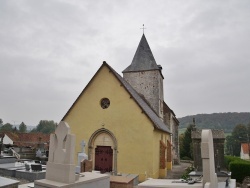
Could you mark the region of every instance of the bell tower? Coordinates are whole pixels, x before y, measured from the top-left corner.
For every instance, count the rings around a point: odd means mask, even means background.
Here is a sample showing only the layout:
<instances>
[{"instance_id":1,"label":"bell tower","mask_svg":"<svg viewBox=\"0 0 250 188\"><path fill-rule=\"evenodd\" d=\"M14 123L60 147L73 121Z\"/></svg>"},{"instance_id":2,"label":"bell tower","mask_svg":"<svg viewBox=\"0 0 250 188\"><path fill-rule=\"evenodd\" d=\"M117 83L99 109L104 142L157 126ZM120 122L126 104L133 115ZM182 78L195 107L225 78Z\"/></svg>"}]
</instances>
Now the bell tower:
<instances>
[{"instance_id":1,"label":"bell tower","mask_svg":"<svg viewBox=\"0 0 250 188\"><path fill-rule=\"evenodd\" d=\"M151 50L144 34L143 34L135 54L131 64L123 71L123 78L144 98L159 117L163 120L163 103L164 99L163 92L163 80L164 78L162 74L162 67L159 65L157 65Z\"/></svg>"}]
</instances>

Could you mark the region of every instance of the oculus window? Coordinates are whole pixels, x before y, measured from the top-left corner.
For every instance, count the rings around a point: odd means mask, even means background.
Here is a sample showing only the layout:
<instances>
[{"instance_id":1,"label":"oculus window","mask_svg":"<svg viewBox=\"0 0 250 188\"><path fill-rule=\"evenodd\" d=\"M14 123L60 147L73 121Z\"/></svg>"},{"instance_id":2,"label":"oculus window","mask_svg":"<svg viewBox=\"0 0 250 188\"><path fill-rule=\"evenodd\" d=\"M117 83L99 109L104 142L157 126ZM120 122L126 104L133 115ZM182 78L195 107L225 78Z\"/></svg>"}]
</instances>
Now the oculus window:
<instances>
[{"instance_id":1,"label":"oculus window","mask_svg":"<svg viewBox=\"0 0 250 188\"><path fill-rule=\"evenodd\" d=\"M105 98L101 99L101 100L100 104L103 109L107 109L110 105L110 100L108 98Z\"/></svg>"}]
</instances>

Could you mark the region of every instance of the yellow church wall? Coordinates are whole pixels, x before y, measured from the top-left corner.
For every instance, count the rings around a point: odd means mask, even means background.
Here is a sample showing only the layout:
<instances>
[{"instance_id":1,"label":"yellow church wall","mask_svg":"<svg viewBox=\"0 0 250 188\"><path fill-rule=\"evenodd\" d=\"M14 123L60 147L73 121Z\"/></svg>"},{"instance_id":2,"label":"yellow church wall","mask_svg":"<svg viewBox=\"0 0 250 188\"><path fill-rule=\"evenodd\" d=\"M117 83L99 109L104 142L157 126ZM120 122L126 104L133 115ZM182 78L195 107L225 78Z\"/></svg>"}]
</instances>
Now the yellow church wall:
<instances>
[{"instance_id":1,"label":"yellow church wall","mask_svg":"<svg viewBox=\"0 0 250 188\"><path fill-rule=\"evenodd\" d=\"M156 130L154 132L154 146L158 146L153 148L154 150L154 155L153 160L154 162L153 167L154 165L153 172L153 177L151 178L165 178L167 174L167 168L163 169L160 169L160 139L165 145L169 138L169 134ZM167 150L166 151L167 153Z\"/></svg>"},{"instance_id":2,"label":"yellow church wall","mask_svg":"<svg viewBox=\"0 0 250 188\"><path fill-rule=\"evenodd\" d=\"M88 142L92 134L99 129L104 128L112 132L117 140L117 173L130 173L139 174L139 182L144 181L147 177L159 178L159 146L160 134L155 133L152 123L139 107L134 100L109 70L106 66L103 66L95 76L66 116L63 120L69 124L71 128L71 133L76 135L75 161L77 162L77 152L81 152L80 142L83 141ZM108 98L110 101L110 106L106 109L102 109L100 105L101 98ZM86 146L85 150L88 155L88 150Z\"/></svg>"}]
</instances>

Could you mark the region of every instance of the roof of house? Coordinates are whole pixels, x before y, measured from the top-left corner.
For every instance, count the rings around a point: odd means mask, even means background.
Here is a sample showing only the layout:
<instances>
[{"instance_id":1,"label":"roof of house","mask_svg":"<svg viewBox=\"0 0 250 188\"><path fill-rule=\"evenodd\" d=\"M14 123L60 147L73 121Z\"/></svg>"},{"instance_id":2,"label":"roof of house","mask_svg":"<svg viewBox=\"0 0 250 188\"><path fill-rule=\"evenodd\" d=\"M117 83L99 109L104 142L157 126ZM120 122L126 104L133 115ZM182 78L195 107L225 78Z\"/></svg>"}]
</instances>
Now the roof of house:
<instances>
[{"instance_id":1,"label":"roof of house","mask_svg":"<svg viewBox=\"0 0 250 188\"><path fill-rule=\"evenodd\" d=\"M9 132L5 132L4 134L6 135L13 141L14 145L21 146L34 146L40 143L49 143L50 139L50 134L45 134L38 132L40 133L27 133Z\"/></svg>"},{"instance_id":2,"label":"roof of house","mask_svg":"<svg viewBox=\"0 0 250 188\"><path fill-rule=\"evenodd\" d=\"M146 114L147 116L151 121L156 129L169 133L171 133L169 129L157 115L153 110L143 99L133 88L130 84L125 81L113 68L104 61L102 65L98 70L84 89L70 108L62 119L62 122L66 117L69 112L70 112L73 107L77 102L80 97L84 92L98 73L102 68L104 66L108 67L110 71L119 81L124 87L126 90L131 96L139 106L142 110L142 112Z\"/></svg>"},{"instance_id":3,"label":"roof of house","mask_svg":"<svg viewBox=\"0 0 250 188\"><path fill-rule=\"evenodd\" d=\"M247 143L241 143L241 146L244 154L248 154L249 152L249 144Z\"/></svg>"},{"instance_id":4,"label":"roof of house","mask_svg":"<svg viewBox=\"0 0 250 188\"><path fill-rule=\"evenodd\" d=\"M149 45L144 34L143 34L137 49L131 64L123 71L123 73L128 72L142 71L157 70L162 70L160 69L162 68L157 65L151 50Z\"/></svg>"}]
</instances>

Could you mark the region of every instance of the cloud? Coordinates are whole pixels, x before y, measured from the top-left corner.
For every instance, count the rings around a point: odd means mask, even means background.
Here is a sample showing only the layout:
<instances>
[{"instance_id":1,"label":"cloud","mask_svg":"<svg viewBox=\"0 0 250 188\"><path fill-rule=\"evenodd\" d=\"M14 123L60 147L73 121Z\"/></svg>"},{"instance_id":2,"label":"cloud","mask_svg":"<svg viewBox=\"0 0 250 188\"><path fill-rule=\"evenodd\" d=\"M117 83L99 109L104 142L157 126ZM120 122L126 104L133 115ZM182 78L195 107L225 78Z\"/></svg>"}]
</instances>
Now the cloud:
<instances>
[{"instance_id":1,"label":"cloud","mask_svg":"<svg viewBox=\"0 0 250 188\"><path fill-rule=\"evenodd\" d=\"M170 1L161 0L157 2L137 0L133 1L111 1L45 0L41 1L21 0L1 0L0 5L0 65L1 104L0 116L6 123L15 120L23 121L27 124L35 125L42 119L52 119L58 122L62 117L101 65L104 60L108 63L120 74L131 62L142 34L142 23L146 26L145 34L157 62L163 66L165 94L165 99L168 104L175 112L178 117L199 113L238 111L249 111L248 93L250 89L248 85L250 66L249 62L250 56L249 52L250 44L249 34L250 30L250 3L246 0L237 1L231 0L226 2L217 0L207 1L186 1L182 0Z\"/></svg>"}]
</instances>

